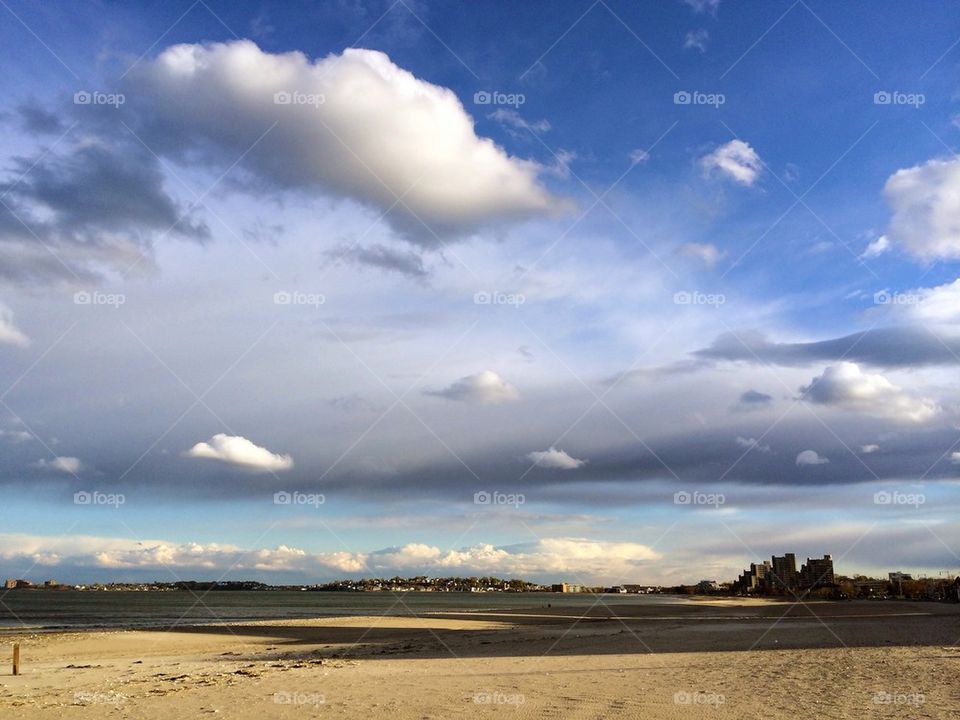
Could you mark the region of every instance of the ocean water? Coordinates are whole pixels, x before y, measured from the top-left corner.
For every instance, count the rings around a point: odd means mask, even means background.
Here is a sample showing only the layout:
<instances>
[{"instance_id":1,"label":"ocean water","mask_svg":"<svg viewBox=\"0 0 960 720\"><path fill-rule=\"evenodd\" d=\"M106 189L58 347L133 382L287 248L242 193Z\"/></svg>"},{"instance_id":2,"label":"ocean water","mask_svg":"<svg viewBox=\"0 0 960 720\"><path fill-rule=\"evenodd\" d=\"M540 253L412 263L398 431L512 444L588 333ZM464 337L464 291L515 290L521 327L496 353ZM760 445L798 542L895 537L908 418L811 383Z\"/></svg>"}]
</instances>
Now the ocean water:
<instances>
[{"instance_id":1,"label":"ocean water","mask_svg":"<svg viewBox=\"0 0 960 720\"><path fill-rule=\"evenodd\" d=\"M444 611L468 612L489 610L582 607L591 605L599 599L608 605L685 602L683 598L660 595L588 595L549 593L487 593L379 592L367 593L288 591L139 592L122 592L10 590L0 594L0 632L7 633L96 628L143 627L163 627L235 621L357 615L388 615L399 616Z\"/></svg>"}]
</instances>

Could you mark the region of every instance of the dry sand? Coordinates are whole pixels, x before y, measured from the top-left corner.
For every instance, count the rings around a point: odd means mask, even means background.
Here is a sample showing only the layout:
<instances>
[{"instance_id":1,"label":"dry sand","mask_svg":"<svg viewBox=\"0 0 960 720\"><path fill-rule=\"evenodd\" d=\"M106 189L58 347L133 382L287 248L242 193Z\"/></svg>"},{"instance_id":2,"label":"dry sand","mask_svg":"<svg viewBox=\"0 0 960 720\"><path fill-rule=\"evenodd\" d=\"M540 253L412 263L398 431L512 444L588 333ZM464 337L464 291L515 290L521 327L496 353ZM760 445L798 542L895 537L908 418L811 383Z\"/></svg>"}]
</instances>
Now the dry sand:
<instances>
[{"instance_id":1,"label":"dry sand","mask_svg":"<svg viewBox=\"0 0 960 720\"><path fill-rule=\"evenodd\" d=\"M6 718L191 718L217 714L229 718L386 717L405 719L500 716L522 718L767 718L960 717L960 607L951 604L881 602L787 604L720 600L676 605L595 607L578 611L545 607L516 612L437 614L417 618L357 617L232 624L165 631L122 631L22 636L23 675L0 675L0 710ZM7 658L13 637L0 638Z\"/></svg>"}]
</instances>

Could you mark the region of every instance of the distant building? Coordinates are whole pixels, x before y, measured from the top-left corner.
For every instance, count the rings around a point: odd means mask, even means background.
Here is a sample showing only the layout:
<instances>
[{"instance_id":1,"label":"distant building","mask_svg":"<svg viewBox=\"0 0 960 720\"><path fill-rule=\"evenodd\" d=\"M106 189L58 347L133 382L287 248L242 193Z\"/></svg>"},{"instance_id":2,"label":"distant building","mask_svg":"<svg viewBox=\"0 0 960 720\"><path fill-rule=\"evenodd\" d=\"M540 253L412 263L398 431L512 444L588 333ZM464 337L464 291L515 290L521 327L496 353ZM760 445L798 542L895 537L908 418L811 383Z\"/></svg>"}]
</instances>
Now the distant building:
<instances>
[{"instance_id":1,"label":"distant building","mask_svg":"<svg viewBox=\"0 0 960 720\"><path fill-rule=\"evenodd\" d=\"M51 588L60 586L59 585L59 583L55 580L51 579L44 581L44 587Z\"/></svg>"},{"instance_id":2,"label":"distant building","mask_svg":"<svg viewBox=\"0 0 960 720\"><path fill-rule=\"evenodd\" d=\"M801 569L800 574L800 587L807 590L811 590L826 587L832 587L834 584L834 572L832 555L824 555L823 558L808 558L806 562Z\"/></svg>"},{"instance_id":3,"label":"distant building","mask_svg":"<svg viewBox=\"0 0 960 720\"><path fill-rule=\"evenodd\" d=\"M14 579L6 579L5 583L4 585L5 589L16 589L18 580Z\"/></svg>"},{"instance_id":4,"label":"distant building","mask_svg":"<svg viewBox=\"0 0 960 720\"><path fill-rule=\"evenodd\" d=\"M696 592L700 594L711 594L717 592L719 589L719 585L717 581L713 580L701 580L696 587Z\"/></svg>"},{"instance_id":5,"label":"distant building","mask_svg":"<svg viewBox=\"0 0 960 720\"><path fill-rule=\"evenodd\" d=\"M755 563L751 563L750 568L744 571L733 585L733 589L738 592L747 593L756 593L769 589L772 570L770 561L765 561L761 564Z\"/></svg>"},{"instance_id":6,"label":"distant building","mask_svg":"<svg viewBox=\"0 0 960 720\"><path fill-rule=\"evenodd\" d=\"M731 586L733 591L741 594L764 593L794 593L802 589L807 591L822 588L834 587L835 579L832 556L827 554L820 558L808 558L798 572L795 553L786 553L782 556L773 556L770 561L765 561L761 564L751 563L749 570L745 570Z\"/></svg>"},{"instance_id":7,"label":"distant building","mask_svg":"<svg viewBox=\"0 0 960 720\"><path fill-rule=\"evenodd\" d=\"M553 592L570 593L579 593L584 591L582 584L562 583L560 584L554 584L551 588Z\"/></svg>"},{"instance_id":8,"label":"distant building","mask_svg":"<svg viewBox=\"0 0 960 720\"><path fill-rule=\"evenodd\" d=\"M794 553L786 553L781 557L773 556L771 560L772 571L771 582L772 587L779 591L784 591L793 589L798 586L798 574L796 564L796 558Z\"/></svg>"}]
</instances>

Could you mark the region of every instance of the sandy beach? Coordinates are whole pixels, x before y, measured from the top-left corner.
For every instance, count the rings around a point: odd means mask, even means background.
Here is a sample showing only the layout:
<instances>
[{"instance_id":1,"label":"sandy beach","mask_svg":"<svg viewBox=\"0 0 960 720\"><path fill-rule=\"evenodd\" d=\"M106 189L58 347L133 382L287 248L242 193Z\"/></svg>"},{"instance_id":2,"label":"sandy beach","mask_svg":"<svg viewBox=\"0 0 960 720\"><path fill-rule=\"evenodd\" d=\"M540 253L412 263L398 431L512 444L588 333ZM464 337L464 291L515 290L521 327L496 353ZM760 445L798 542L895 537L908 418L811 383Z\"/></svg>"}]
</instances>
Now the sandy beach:
<instances>
[{"instance_id":1,"label":"sandy beach","mask_svg":"<svg viewBox=\"0 0 960 720\"><path fill-rule=\"evenodd\" d=\"M0 708L17 717L87 717L180 718L216 714L236 718L301 717L306 713L352 718L383 716L418 719L504 715L526 718L821 717L955 717L960 707L960 610L957 606L928 603L870 602L792 604L756 601L694 601L677 605L599 606L579 609L544 607L492 613L437 613L421 617L360 617L254 622L164 630L59 633L2 637L5 654L15 638L22 643L23 674L14 678L7 670L0 684Z\"/></svg>"}]
</instances>

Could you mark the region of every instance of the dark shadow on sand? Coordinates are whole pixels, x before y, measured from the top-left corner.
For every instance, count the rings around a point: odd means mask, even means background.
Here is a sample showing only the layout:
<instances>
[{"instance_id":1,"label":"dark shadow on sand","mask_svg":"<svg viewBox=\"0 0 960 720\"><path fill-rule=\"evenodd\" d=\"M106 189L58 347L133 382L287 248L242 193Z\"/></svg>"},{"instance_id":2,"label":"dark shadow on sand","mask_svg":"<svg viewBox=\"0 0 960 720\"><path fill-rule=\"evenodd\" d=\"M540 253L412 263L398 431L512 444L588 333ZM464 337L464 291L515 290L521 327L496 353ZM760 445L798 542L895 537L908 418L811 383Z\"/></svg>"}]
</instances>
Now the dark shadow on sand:
<instances>
[{"instance_id":1,"label":"dark shadow on sand","mask_svg":"<svg viewBox=\"0 0 960 720\"><path fill-rule=\"evenodd\" d=\"M233 635L240 639L264 638L270 643L252 657L259 659L300 657L342 659L365 659L403 656L415 658L484 657L530 657L560 655L743 651L773 649L908 646L950 646L960 641L960 606L952 604L882 601L858 601L799 604L785 603L720 607L705 605L626 605L573 608L535 608L484 613L441 613L420 615L424 619L483 620L509 624L494 629L392 628L373 623L360 627L303 624L294 621L279 625L251 624L208 625L174 628L178 632Z\"/></svg>"}]
</instances>

